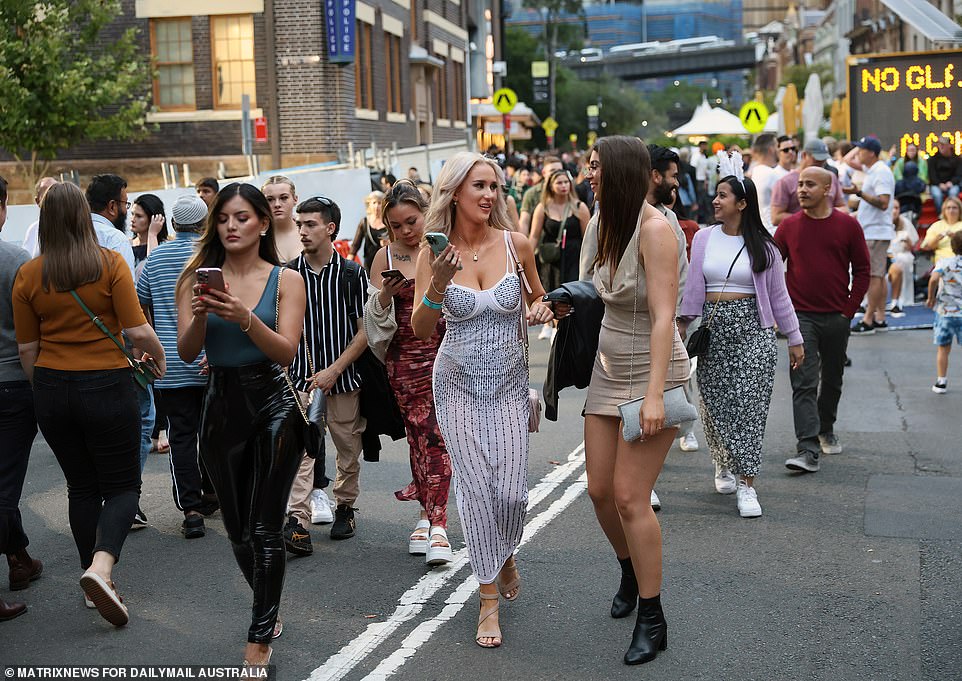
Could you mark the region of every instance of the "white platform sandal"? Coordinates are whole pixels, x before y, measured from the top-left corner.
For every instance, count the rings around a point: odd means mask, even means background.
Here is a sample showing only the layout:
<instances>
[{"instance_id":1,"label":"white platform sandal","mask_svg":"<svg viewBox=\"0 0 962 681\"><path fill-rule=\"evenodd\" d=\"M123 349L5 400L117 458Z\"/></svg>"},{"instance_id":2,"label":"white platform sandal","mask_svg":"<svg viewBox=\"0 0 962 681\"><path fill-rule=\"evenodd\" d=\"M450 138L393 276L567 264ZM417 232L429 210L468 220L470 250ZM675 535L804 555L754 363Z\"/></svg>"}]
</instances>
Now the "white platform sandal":
<instances>
[{"instance_id":1,"label":"white platform sandal","mask_svg":"<svg viewBox=\"0 0 962 681\"><path fill-rule=\"evenodd\" d=\"M409 553L413 555L425 555L429 547L429 536L428 532L430 528L430 522L426 519L419 519L409 539Z\"/></svg>"},{"instance_id":2,"label":"white platform sandal","mask_svg":"<svg viewBox=\"0 0 962 681\"><path fill-rule=\"evenodd\" d=\"M445 529L439 526L430 527L429 543L426 554L426 564L433 566L449 563L453 560L453 553ZM443 539L435 539L435 536L443 537Z\"/></svg>"}]
</instances>

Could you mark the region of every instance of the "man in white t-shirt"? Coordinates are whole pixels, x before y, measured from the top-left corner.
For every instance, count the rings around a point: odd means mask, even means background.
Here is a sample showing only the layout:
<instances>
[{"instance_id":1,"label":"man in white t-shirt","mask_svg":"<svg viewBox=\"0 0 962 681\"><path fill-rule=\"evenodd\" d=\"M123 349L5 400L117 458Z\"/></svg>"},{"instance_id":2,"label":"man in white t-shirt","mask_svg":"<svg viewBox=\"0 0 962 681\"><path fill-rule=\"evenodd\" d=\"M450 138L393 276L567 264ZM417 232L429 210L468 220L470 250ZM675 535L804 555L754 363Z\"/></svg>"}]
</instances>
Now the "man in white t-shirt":
<instances>
[{"instance_id":1,"label":"man in white t-shirt","mask_svg":"<svg viewBox=\"0 0 962 681\"><path fill-rule=\"evenodd\" d=\"M868 334L888 329L885 319L887 253L890 241L895 237L891 199L894 195L895 182L893 173L886 163L880 161L881 143L877 138L869 136L858 140L855 145L858 149L858 158L865 172L863 186L852 185L842 189L847 194L853 194L860 199L856 217L863 229L870 256L870 282L864 319L851 330L856 334Z\"/></svg>"},{"instance_id":2,"label":"man in white t-shirt","mask_svg":"<svg viewBox=\"0 0 962 681\"><path fill-rule=\"evenodd\" d=\"M755 185L758 194L760 211L763 223L770 233L774 233L774 227L771 221L771 201L772 191L775 181L775 167L777 163L777 141L775 136L769 133L765 133L758 136L752 146L753 162L746 174Z\"/></svg>"},{"instance_id":3,"label":"man in white t-shirt","mask_svg":"<svg viewBox=\"0 0 962 681\"><path fill-rule=\"evenodd\" d=\"M39 221L36 221L28 227L21 247L28 252L31 258L37 257L40 254L38 232ZM58 182L54 177L43 177L37 183L35 187L35 203L39 206L47 190L52 186Z\"/></svg>"}]
</instances>

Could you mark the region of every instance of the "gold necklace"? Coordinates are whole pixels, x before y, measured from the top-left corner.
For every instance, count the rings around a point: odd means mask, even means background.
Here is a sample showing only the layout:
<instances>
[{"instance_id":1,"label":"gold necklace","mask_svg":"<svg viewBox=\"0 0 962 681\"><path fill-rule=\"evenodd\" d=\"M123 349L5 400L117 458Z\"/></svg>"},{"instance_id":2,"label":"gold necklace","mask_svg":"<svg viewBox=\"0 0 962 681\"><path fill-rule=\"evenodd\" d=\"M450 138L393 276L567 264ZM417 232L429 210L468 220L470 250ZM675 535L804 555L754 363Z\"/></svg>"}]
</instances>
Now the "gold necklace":
<instances>
[{"instance_id":1,"label":"gold necklace","mask_svg":"<svg viewBox=\"0 0 962 681\"><path fill-rule=\"evenodd\" d=\"M483 245L486 238L486 233L482 238L481 243L477 249L473 248L463 235L458 234L460 240L472 251L473 255L473 261L477 262L479 259L479 250Z\"/></svg>"}]
</instances>

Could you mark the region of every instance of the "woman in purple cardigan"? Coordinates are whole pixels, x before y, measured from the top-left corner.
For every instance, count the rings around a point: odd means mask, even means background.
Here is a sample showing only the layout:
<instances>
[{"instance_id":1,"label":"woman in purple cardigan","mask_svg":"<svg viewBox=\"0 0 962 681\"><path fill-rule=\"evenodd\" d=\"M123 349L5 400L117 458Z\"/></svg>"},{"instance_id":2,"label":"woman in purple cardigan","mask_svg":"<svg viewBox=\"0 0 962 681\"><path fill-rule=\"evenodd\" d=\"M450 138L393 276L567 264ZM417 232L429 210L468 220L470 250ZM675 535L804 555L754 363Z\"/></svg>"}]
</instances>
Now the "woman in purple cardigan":
<instances>
[{"instance_id":1,"label":"woman in purple cardigan","mask_svg":"<svg viewBox=\"0 0 962 681\"><path fill-rule=\"evenodd\" d=\"M715 489L722 494L737 492L737 506L741 517L759 517L762 511L753 485L760 468L761 453L774 380L777 351L774 324L788 337L791 369L799 367L805 355L798 322L786 288L780 254L761 219L756 189L752 181L730 173L719 182L713 204L716 224L697 233L692 243L691 260L679 320L680 332L684 335L690 322L700 315L711 331L709 351L698 359L697 370L701 419L715 467ZM731 168L724 158L721 169Z\"/></svg>"}]
</instances>

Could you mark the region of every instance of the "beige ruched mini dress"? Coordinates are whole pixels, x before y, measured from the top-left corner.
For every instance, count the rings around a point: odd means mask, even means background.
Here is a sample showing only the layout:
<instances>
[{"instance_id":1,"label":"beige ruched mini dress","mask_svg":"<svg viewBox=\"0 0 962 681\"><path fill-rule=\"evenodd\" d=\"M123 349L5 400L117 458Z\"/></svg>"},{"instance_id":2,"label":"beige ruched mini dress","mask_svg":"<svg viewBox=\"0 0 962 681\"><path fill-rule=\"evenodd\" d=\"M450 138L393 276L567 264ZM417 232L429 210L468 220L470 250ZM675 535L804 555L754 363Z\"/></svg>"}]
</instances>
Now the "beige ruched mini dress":
<instances>
[{"instance_id":1,"label":"beige ruched mini dress","mask_svg":"<svg viewBox=\"0 0 962 681\"><path fill-rule=\"evenodd\" d=\"M639 258L639 244L640 220L612 278L608 263L598 265L593 276L593 282L605 305L598 347L588 391L585 413L619 417L618 404L631 399L644 396L648 386L650 371L650 349L651 317L649 312L645 273ZM671 357L664 386L665 390L687 383L691 365L686 350L676 327Z\"/></svg>"}]
</instances>

